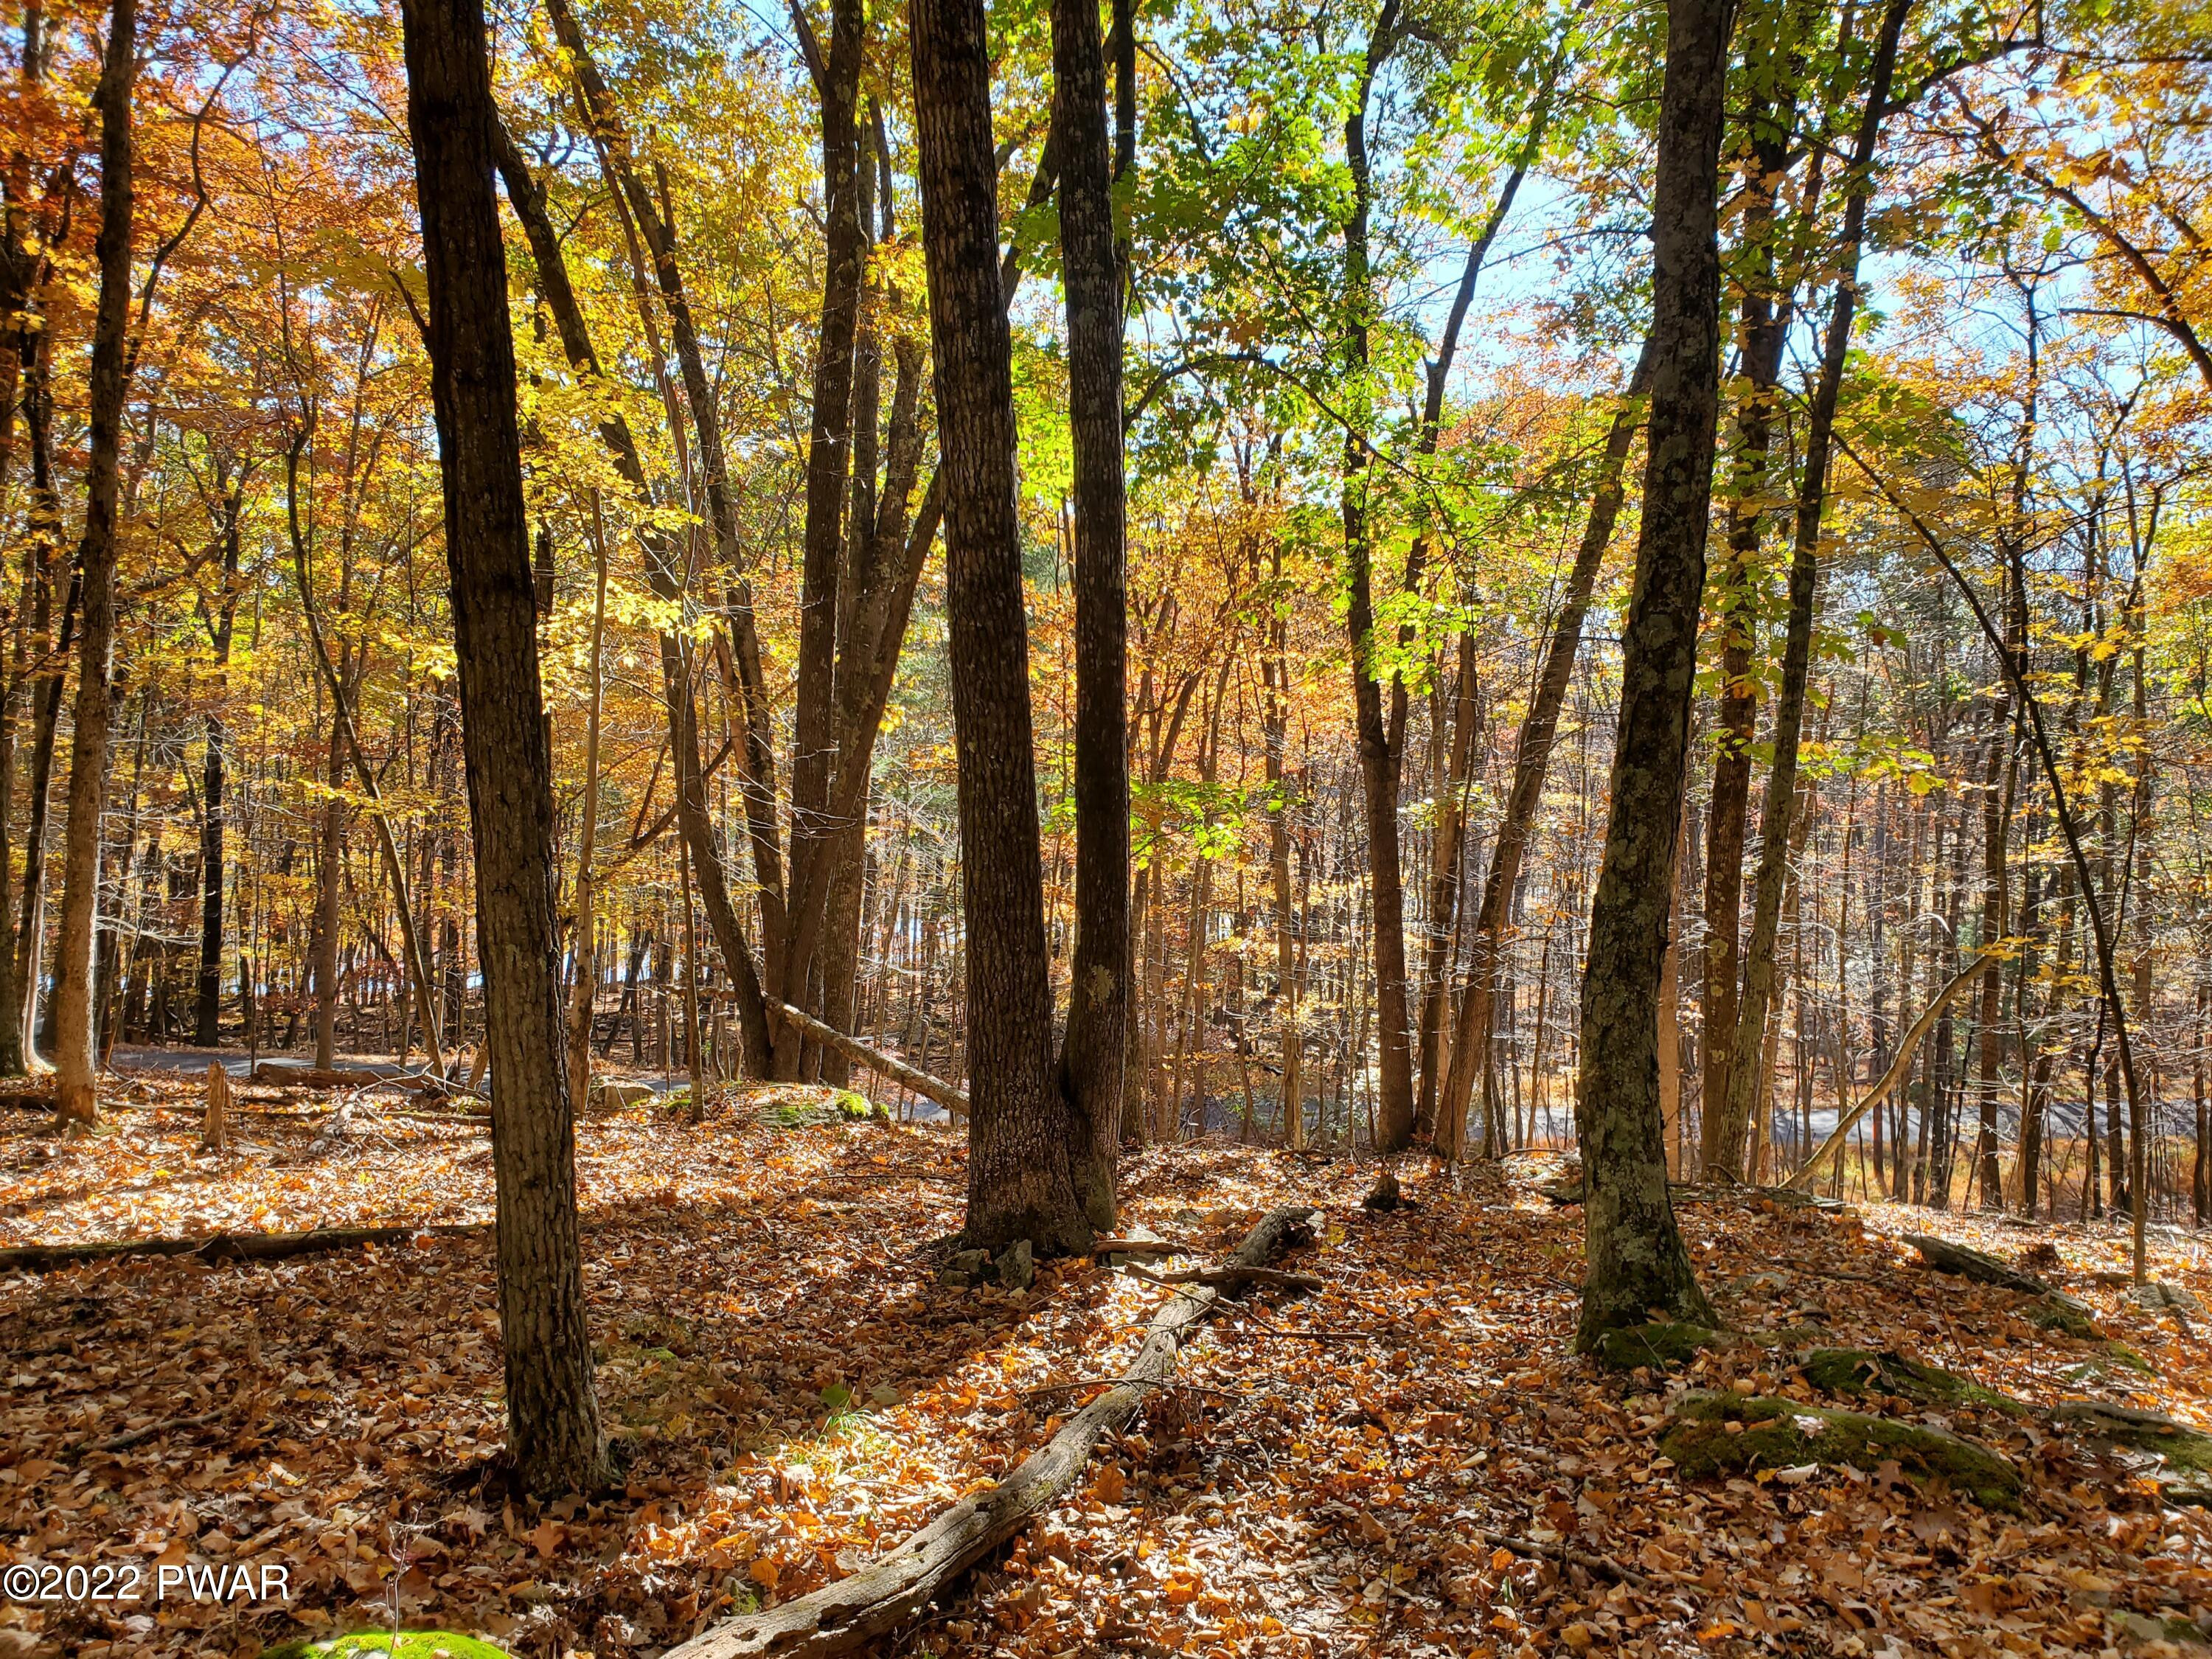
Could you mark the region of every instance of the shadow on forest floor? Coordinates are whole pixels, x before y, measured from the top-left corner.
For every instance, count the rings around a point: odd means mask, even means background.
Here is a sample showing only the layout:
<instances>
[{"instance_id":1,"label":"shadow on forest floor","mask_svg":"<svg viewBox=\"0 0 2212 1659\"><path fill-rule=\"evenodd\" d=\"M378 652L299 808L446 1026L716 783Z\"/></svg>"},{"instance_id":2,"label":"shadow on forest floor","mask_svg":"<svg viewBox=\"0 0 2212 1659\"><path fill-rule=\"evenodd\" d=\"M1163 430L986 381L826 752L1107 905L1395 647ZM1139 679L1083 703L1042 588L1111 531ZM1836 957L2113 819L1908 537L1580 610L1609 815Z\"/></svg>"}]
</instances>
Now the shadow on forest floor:
<instances>
[{"instance_id":1,"label":"shadow on forest floor","mask_svg":"<svg viewBox=\"0 0 2212 1659\"><path fill-rule=\"evenodd\" d=\"M773 1127L796 1094L763 1091L693 1127L641 1110L580 1124L578 1167L601 1413L627 1455L622 1490L541 1506L471 1483L501 1440L501 1376L489 1240L471 1237L249 1266L141 1260L0 1282L0 1335L15 1368L0 1425L0 1540L18 1558L285 1566L289 1600L15 1607L5 1616L58 1656L251 1655L277 1637L402 1620L489 1633L524 1655L655 1653L732 1608L784 1600L852 1570L1033 1449L1087 1386L1118 1376L1164 1292L1085 1264L1048 1264L1029 1295L939 1288L931 1246L959 1224L964 1161L953 1135L880 1124ZM1054 1511L880 1652L945 1655L1633 1652L1955 1651L1996 1627L2054 1652L2125 1644L2161 1619L2212 1606L2206 1528L2008 1426L1946 1419L2018 1459L2032 1488L2026 1514L2008 1518L1869 1470L1684 1482L1655 1448L1678 1376L1604 1377L1571 1353L1582 1222L1536 1190L1548 1166L1438 1175L1401 1166L1418 1208L1376 1216L1358 1206L1375 1166L1207 1142L1137 1154L1123 1169L1128 1217L1214 1258L1277 1202L1322 1207L1322 1238L1297 1261L1327 1288L1300 1302L1268 1293L1224 1311L1187 1346L1177 1376ZM1929 1226L2009 1253L1993 1224L1896 1211L1780 1211L1733 1195L1682 1212L1702 1280L1732 1326L1918 1356L2040 1407L2077 1394L2206 1419L2212 1387L2184 1330L2099 1283L2124 1247L2117 1231L2046 1228L2068 1282L2153 1373L2108 1364L2106 1346L2034 1328L2016 1300L1910 1267L1888 1234ZM343 1141L298 1162L305 1127L249 1122L230 1158L195 1161L196 1109L181 1085L173 1109L116 1114L107 1133L30 1158L12 1122L0 1121L0 1204L36 1190L49 1237L483 1218L491 1196L482 1131L368 1112ZM1687 1381L1734 1392L1804 1390L1780 1349L1748 1345L1697 1359ZM2160 1276L2212 1296L2192 1241L2160 1238Z\"/></svg>"}]
</instances>

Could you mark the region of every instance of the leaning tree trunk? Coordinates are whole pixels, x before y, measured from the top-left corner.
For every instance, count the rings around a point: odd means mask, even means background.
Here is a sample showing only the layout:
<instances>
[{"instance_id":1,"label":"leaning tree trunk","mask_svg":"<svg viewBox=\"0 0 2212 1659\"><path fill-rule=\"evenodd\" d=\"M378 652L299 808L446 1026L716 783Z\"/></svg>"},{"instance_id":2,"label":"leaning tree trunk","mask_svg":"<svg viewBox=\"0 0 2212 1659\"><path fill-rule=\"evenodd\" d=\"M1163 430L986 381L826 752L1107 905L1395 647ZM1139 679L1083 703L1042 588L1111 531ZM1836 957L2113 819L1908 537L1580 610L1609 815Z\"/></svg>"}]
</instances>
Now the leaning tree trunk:
<instances>
[{"instance_id":1,"label":"leaning tree trunk","mask_svg":"<svg viewBox=\"0 0 2212 1659\"><path fill-rule=\"evenodd\" d=\"M1076 823L1076 930L1060 1083L1073 1127L1073 1178L1092 1225L1109 1230L1115 1221L1115 1161L1118 1152L1129 999L1129 791L1125 722L1127 623L1120 275L1116 260L1103 47L1096 0L1054 0L1052 23L1054 74L1054 125L1060 163L1060 222L1069 352L1070 415L1073 447L1073 577L1075 645L1074 793Z\"/></svg>"},{"instance_id":2,"label":"leaning tree trunk","mask_svg":"<svg viewBox=\"0 0 2212 1659\"><path fill-rule=\"evenodd\" d=\"M1559 715L1571 683L1589 601L1604 554L1611 542L1623 498L1622 473L1643 414L1640 404L1650 387L1655 351L1647 340L1627 390L1628 403L1613 415L1584 532L1569 573L1536 686L1516 737L1514 778L1480 898L1437 1118L1436 1149L1447 1159L1459 1157L1466 1146L1466 1118L1477 1075L1488 1065L1492 1008L1504 925L1541 798Z\"/></svg>"},{"instance_id":3,"label":"leaning tree trunk","mask_svg":"<svg viewBox=\"0 0 2212 1659\"><path fill-rule=\"evenodd\" d=\"M1735 1176L1741 1162L1743 1128L1749 1123L1764 1081L1753 1058L1764 1054L1765 1026L1775 976L1775 947L1790 847L1817 592L1817 562L1835 417L1857 299L1856 273L1871 187L1870 170L1889 96L1899 40L1911 0L1891 0L1884 16L1870 72L1845 210L1837 283L1806 435L1796 509L1784 658L1773 726L1773 757L1760 821L1761 853L1754 885L1753 919L1747 948L1726 1101L1726 1133L1717 1142L1709 1136L1705 1149L1709 1164L1718 1148L1723 1170Z\"/></svg>"},{"instance_id":4,"label":"leaning tree trunk","mask_svg":"<svg viewBox=\"0 0 2212 1659\"><path fill-rule=\"evenodd\" d=\"M93 973L112 690L121 429L127 386L126 335L131 295L133 211L132 100L137 45L136 0L115 0L96 97L101 124L101 219L95 246L100 283L88 389L88 448L86 520L79 555L83 611L70 783L55 999L58 1122L86 1125L97 1117L94 1078L97 1064Z\"/></svg>"},{"instance_id":5,"label":"leaning tree trunk","mask_svg":"<svg viewBox=\"0 0 2212 1659\"><path fill-rule=\"evenodd\" d=\"M1016 502L1010 337L1000 276L987 17L981 0L913 0L909 27L938 409L945 488L946 603L950 623L963 899L971 1116L967 1238L986 1249L1027 1237L1042 1255L1084 1251L1093 1236L1073 1182L1073 1123L1049 1076L1051 1032L1024 593Z\"/></svg>"},{"instance_id":6,"label":"leaning tree trunk","mask_svg":"<svg viewBox=\"0 0 2212 1659\"><path fill-rule=\"evenodd\" d=\"M479 0L410 0L404 9L404 50L429 306L429 340L463 721L464 757L477 871L477 925L486 993L486 1042L493 1079L497 1273L511 1450L526 1485L539 1493L592 1488L605 1473L578 1242L571 1103L565 1073L553 897L553 798L535 634L536 606L522 488L512 337L490 146L494 120L486 26Z\"/></svg>"},{"instance_id":7,"label":"leaning tree trunk","mask_svg":"<svg viewBox=\"0 0 2212 1659\"><path fill-rule=\"evenodd\" d=\"M1730 9L1728 0L1670 0L1654 212L1653 384L1637 569L1622 644L1622 695L1607 830L1591 915L1581 1017L1581 1074L1576 1118L1585 1170L1587 1271L1577 1344L1586 1351L1608 1329L1644 1321L1653 1309L1710 1322L1670 1206L1658 1088L1657 1006L1671 904L1711 497L1719 349L1716 183L1727 78Z\"/></svg>"}]
</instances>

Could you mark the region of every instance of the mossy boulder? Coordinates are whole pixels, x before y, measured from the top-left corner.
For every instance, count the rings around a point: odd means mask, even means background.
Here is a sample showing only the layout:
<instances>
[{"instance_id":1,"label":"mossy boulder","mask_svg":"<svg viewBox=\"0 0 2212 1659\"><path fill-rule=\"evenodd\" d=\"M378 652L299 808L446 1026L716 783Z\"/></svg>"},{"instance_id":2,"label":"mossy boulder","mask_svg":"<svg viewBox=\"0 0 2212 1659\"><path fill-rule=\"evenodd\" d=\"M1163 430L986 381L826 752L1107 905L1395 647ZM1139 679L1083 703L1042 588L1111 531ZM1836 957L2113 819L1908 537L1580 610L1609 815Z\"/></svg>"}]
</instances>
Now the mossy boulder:
<instances>
[{"instance_id":1,"label":"mossy boulder","mask_svg":"<svg viewBox=\"0 0 2212 1659\"><path fill-rule=\"evenodd\" d=\"M1601 1367L1609 1370L1626 1371L1643 1367L1660 1368L1686 1364L1699 1352L1722 1345L1727 1339L1720 1333L1702 1326L1680 1322L1656 1322L1611 1329L1601 1334L1592 1353Z\"/></svg>"},{"instance_id":2,"label":"mossy boulder","mask_svg":"<svg viewBox=\"0 0 2212 1659\"><path fill-rule=\"evenodd\" d=\"M1917 1486L1942 1484L1991 1510L2018 1511L2022 1478L2007 1460L1955 1434L1895 1419L1772 1398L1698 1392L1685 1395L1674 1408L1675 1423L1661 1439L1660 1449L1686 1479L1699 1479L1767 1469L1849 1467L1869 1473L1893 1461Z\"/></svg>"},{"instance_id":3,"label":"mossy boulder","mask_svg":"<svg viewBox=\"0 0 2212 1659\"><path fill-rule=\"evenodd\" d=\"M2159 1413L2100 1401L2081 1401L2060 1404L2051 1414L2054 1425L2131 1468L2154 1476L2165 1502L2179 1506L2212 1508L2212 1435Z\"/></svg>"},{"instance_id":4,"label":"mossy boulder","mask_svg":"<svg viewBox=\"0 0 2212 1659\"><path fill-rule=\"evenodd\" d=\"M2028 1322L2041 1329L2054 1331L2081 1340L2096 1340L2101 1335L2094 1322L2081 1304L2073 1299L2053 1293L2042 1297L2024 1310Z\"/></svg>"},{"instance_id":5,"label":"mossy boulder","mask_svg":"<svg viewBox=\"0 0 2212 1659\"><path fill-rule=\"evenodd\" d=\"M1801 1367L1807 1380L1826 1393L1857 1397L1873 1394L1900 1398L1929 1407L1987 1407L2015 1416L2027 1408L2013 1397L1984 1388L1953 1372L1893 1352L1840 1348L1820 1348L1809 1352Z\"/></svg>"},{"instance_id":6,"label":"mossy boulder","mask_svg":"<svg viewBox=\"0 0 2212 1659\"><path fill-rule=\"evenodd\" d=\"M507 1651L477 1638L440 1631L393 1632L380 1631L359 1632L321 1641L294 1640L264 1650L260 1659L368 1659L368 1656L387 1656L389 1659L512 1659Z\"/></svg>"}]
</instances>

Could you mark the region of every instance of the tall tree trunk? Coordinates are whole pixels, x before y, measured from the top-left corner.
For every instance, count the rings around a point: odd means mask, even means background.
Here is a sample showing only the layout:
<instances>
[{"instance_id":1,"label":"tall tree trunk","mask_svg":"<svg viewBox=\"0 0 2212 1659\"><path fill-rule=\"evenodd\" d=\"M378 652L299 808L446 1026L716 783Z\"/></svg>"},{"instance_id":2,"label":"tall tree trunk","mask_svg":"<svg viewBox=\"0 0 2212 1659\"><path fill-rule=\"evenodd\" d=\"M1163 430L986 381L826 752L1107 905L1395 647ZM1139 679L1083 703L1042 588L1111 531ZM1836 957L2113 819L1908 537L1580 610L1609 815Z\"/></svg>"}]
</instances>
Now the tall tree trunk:
<instances>
[{"instance_id":1,"label":"tall tree trunk","mask_svg":"<svg viewBox=\"0 0 2212 1659\"><path fill-rule=\"evenodd\" d=\"M38 683L24 854L24 877L14 957L16 993L0 1011L0 1058L12 1073L20 1074L32 1060L43 971L47 852L54 753L65 678L58 665L75 641L74 627L82 587L82 574L73 573L64 602L60 631L51 653L56 669ZM34 632L45 635L45 618L34 624Z\"/></svg>"},{"instance_id":2,"label":"tall tree trunk","mask_svg":"<svg viewBox=\"0 0 2212 1659\"><path fill-rule=\"evenodd\" d=\"M325 803L318 849L316 902L311 931L310 962L314 990L315 1066L326 1070L335 1065L338 983L338 909L346 805L339 793L344 773L334 728L327 759L326 779L331 798Z\"/></svg>"},{"instance_id":3,"label":"tall tree trunk","mask_svg":"<svg viewBox=\"0 0 2212 1659\"><path fill-rule=\"evenodd\" d=\"M95 99L100 112L101 216L95 248L100 284L88 396L88 444L86 521L78 554L83 594L55 995L58 1121L70 1127L96 1120L94 959L112 673L120 445L127 386L126 340L131 283L133 210L132 94L136 75L137 18L135 0L114 0Z\"/></svg>"},{"instance_id":4,"label":"tall tree trunk","mask_svg":"<svg viewBox=\"0 0 2212 1659\"><path fill-rule=\"evenodd\" d=\"M844 826L831 816L835 699L841 587L847 544L843 520L852 476L854 366L867 239L860 212L858 81L866 30L862 0L831 0L831 35L825 55L799 10L794 11L818 96L825 210L823 285L813 372L811 425L806 471L792 768L789 886L793 896L815 882L826 902ZM765 950L766 986L775 1035L774 1076L797 1078L805 1040L797 1027L778 1022L775 1010L785 1000L815 1015L823 1010L810 988L817 965L811 948L803 957L788 947Z\"/></svg>"},{"instance_id":5,"label":"tall tree trunk","mask_svg":"<svg viewBox=\"0 0 2212 1659\"><path fill-rule=\"evenodd\" d=\"M598 897L594 864L599 799L605 632L608 586L608 555L604 530L597 519L596 497L592 538L594 556L594 605L589 660L589 696L586 718L584 788L580 817L573 955L575 969L568 1019L567 1068L572 1100L580 1110L589 1099L592 1012L598 984L596 910Z\"/></svg>"},{"instance_id":6,"label":"tall tree trunk","mask_svg":"<svg viewBox=\"0 0 2212 1659\"><path fill-rule=\"evenodd\" d=\"M605 169L616 185L620 205L644 240L665 310L706 488L708 523L727 581L727 605L744 732L743 793L759 895L763 957L770 959L769 980L778 982L787 932L786 884L775 823L776 787L772 725L750 582L738 534L718 406L683 276L674 226L666 221L630 161L630 147L605 82L567 0L547 0L547 15L574 70ZM718 920L715 891L726 886L720 848L711 836L697 836L696 813L685 830L702 901L725 954L743 938ZM756 977L750 960L730 960L747 1030L748 1062L766 1076L769 1059L762 1044L771 1032L763 998L750 997L745 985Z\"/></svg>"},{"instance_id":7,"label":"tall tree trunk","mask_svg":"<svg viewBox=\"0 0 2212 1659\"><path fill-rule=\"evenodd\" d=\"M1514 777L1480 901L1439 1109L1437 1146L1441 1156L1455 1159L1465 1152L1468 1109L1488 1048L1502 934L1541 797L1560 714L1573 673L1591 593L1622 504L1624 465L1643 416L1641 403L1652 386L1656 362L1656 335L1644 344L1621 406L1611 423L1584 531L1569 571L1534 694L1516 736Z\"/></svg>"},{"instance_id":8,"label":"tall tree trunk","mask_svg":"<svg viewBox=\"0 0 2212 1659\"><path fill-rule=\"evenodd\" d=\"M987 21L982 0L913 0L909 31L945 495L946 571L963 897L970 1121L967 1240L994 1250L1025 1237L1044 1255L1087 1250L1093 1234L1072 1176L1077 1129L1051 1077L1051 994L1048 981L1024 603L1015 489L1011 346L1000 270Z\"/></svg>"},{"instance_id":9,"label":"tall tree trunk","mask_svg":"<svg viewBox=\"0 0 2212 1659\"><path fill-rule=\"evenodd\" d=\"M1682 797L1713 474L1719 349L1716 191L1732 15L1729 0L1670 0L1654 204L1653 378L1643 514L1634 584L1622 644L1622 695L1606 840L1592 907L1583 991L1577 1127L1584 1161L1587 1273L1577 1345L1587 1351L1606 1330L1643 1321L1655 1310L1710 1322L1669 1200L1657 1085L1657 994L1662 974Z\"/></svg>"},{"instance_id":10,"label":"tall tree trunk","mask_svg":"<svg viewBox=\"0 0 2212 1659\"><path fill-rule=\"evenodd\" d=\"M225 764L223 749L228 736L222 714L219 711L206 717L202 791L202 920L195 1042L210 1048L219 1042L223 936L223 892L225 869ZM240 525L244 482L222 493L224 520L222 595L207 618L216 672L218 695L226 689L238 594L241 551Z\"/></svg>"},{"instance_id":11,"label":"tall tree trunk","mask_svg":"<svg viewBox=\"0 0 2212 1659\"><path fill-rule=\"evenodd\" d=\"M1702 998L1706 1057L1701 1083L1700 1167L1734 1171L1742 1166L1746 1120L1729 1107L1735 1066L1737 1047L1743 870L1759 691L1753 673L1760 544L1765 512L1776 401L1784 350L1795 309L1791 284L1778 281L1777 200L1790 165L1804 52L1790 29L1802 8L1795 5L1762 9L1753 15L1747 58L1742 246L1738 257L1747 267L1742 294L1741 380L1725 557L1712 582L1711 605L1719 623L1722 684L1717 702L1719 729L1708 813ZM1819 176L1816 162L1802 212L1813 216Z\"/></svg>"},{"instance_id":12,"label":"tall tree trunk","mask_svg":"<svg viewBox=\"0 0 2212 1659\"><path fill-rule=\"evenodd\" d=\"M477 922L493 1085L497 1269L510 1448L526 1486L538 1493L589 1490L605 1475L576 1223L572 1107L565 1074L553 901L553 799L535 635L535 605L522 486L506 266L493 185L492 103L486 27L479 0L409 0L404 9L404 46L428 301L433 399L439 434L467 783L477 874Z\"/></svg>"},{"instance_id":13,"label":"tall tree trunk","mask_svg":"<svg viewBox=\"0 0 2212 1659\"><path fill-rule=\"evenodd\" d=\"M732 902L705 793L689 641L665 629L659 642L674 771L677 819L711 930L731 974L747 1064L758 1077L769 1073L773 1045L761 977ZM602 370L567 272L561 241L526 161L503 126L495 124L489 137L507 196L530 243L543 295L572 369L596 380ZM650 524L641 532L649 586L658 599L681 602L686 564L683 550L667 532ZM600 436L619 473L642 505L653 500L635 438L621 412L611 406L600 421ZM772 822L764 842L757 822L758 784L766 773L756 773L746 785L748 816L757 818L753 841L756 860L775 866L777 855ZM781 918L780 901L764 886L762 914Z\"/></svg>"},{"instance_id":14,"label":"tall tree trunk","mask_svg":"<svg viewBox=\"0 0 2212 1659\"><path fill-rule=\"evenodd\" d=\"M1263 661L1264 702L1262 714L1265 771L1269 792L1268 830L1277 961L1277 1000L1282 1050L1279 1105L1285 1145L1295 1151L1305 1148L1303 1079L1302 988L1297 945L1304 927L1294 903L1291 882L1290 819L1292 800L1285 771L1286 726L1290 696L1286 618L1279 604L1268 608L1267 654ZM1271 550L1271 581L1279 590L1283 580L1282 540L1277 537Z\"/></svg>"},{"instance_id":15,"label":"tall tree trunk","mask_svg":"<svg viewBox=\"0 0 2212 1659\"><path fill-rule=\"evenodd\" d=\"M1059 214L1068 345L1070 418L1073 450L1073 580L1075 646L1074 794L1076 825L1075 929L1067 1020L1058 1076L1074 1129L1071 1174L1091 1225L1110 1231L1116 1216L1115 1179L1129 1007L1129 785L1125 714L1127 641L1121 278L1116 253L1103 49L1097 0L1053 0L1054 131L1059 164Z\"/></svg>"},{"instance_id":16,"label":"tall tree trunk","mask_svg":"<svg viewBox=\"0 0 2212 1659\"><path fill-rule=\"evenodd\" d=\"M1384 654L1376 631L1370 503L1370 444L1364 421L1356 416L1345 431L1341 501L1357 739L1373 912L1372 934L1378 1038L1377 1151L1394 1153L1409 1145L1415 1126L1398 817L1401 750L1391 739L1403 720L1385 717L1383 684L1376 669ZM1350 402L1362 410L1374 399L1370 374L1372 294L1369 246L1373 186L1366 130L1371 88L1398 41L1399 0L1384 0L1366 50L1364 69L1345 124L1345 143L1353 188L1352 214L1346 226L1346 328L1343 364ZM1402 678L1392 672L1389 688L1395 714L1406 695Z\"/></svg>"},{"instance_id":17,"label":"tall tree trunk","mask_svg":"<svg viewBox=\"0 0 2212 1659\"><path fill-rule=\"evenodd\" d=\"M1773 756L1760 820L1760 855L1754 886L1753 913L1732 1048L1735 1062L1762 1055L1776 974L1774 955L1790 853L1818 582L1818 556L1836 411L1857 301L1856 274L1872 183L1871 170L1889 97L1899 40L1911 0L1889 0L1877 39L1848 190L1834 296L1808 427L1796 514L1784 657L1771 737ZM1762 1079L1732 1061L1723 1122L1705 1142L1709 1164L1733 1175L1741 1168L1743 1134L1764 1085Z\"/></svg>"}]
</instances>

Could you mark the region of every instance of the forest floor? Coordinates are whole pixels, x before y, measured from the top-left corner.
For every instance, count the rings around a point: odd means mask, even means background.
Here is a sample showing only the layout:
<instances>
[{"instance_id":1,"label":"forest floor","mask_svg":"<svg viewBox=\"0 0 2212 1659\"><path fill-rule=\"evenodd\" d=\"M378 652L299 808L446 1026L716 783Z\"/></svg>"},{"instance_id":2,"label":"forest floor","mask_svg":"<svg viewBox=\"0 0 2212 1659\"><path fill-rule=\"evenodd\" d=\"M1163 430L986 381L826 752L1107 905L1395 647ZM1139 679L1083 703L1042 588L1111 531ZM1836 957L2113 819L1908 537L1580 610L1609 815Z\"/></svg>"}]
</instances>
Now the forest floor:
<instances>
[{"instance_id":1,"label":"forest floor","mask_svg":"<svg viewBox=\"0 0 2212 1659\"><path fill-rule=\"evenodd\" d=\"M157 1602L84 1600L90 1577L0 1607L0 1656L254 1655L277 1639L400 1623L485 1634L520 1656L653 1656L732 1608L786 1599L854 1569L957 1497L1003 1475L1129 1358L1166 1290L1087 1263L1045 1266L1029 1293L939 1288L935 1245L960 1224L963 1158L945 1131L836 1121L815 1091L727 1096L702 1125L638 1110L580 1123L579 1176L602 1409L629 1455L623 1489L539 1509L485 1479L501 1437L501 1370L489 1237L447 1236L264 1264L133 1259L0 1279L0 1564L202 1569ZM1375 1166L1209 1142L1146 1152L1124 1172L1128 1218L1217 1260L1273 1205L1319 1207L1319 1237L1286 1261L1327 1288L1224 1304L1128 1434L1109 1442L1077 1492L879 1651L900 1656L2201 1653L2179 1624L2212 1613L2212 1530L2203 1510L2163 1509L2150 1482L2087 1461L2033 1419L1967 1410L1943 1419L2013 1459L2027 1481L2019 1515L1873 1470L1791 1468L1689 1482L1656 1449L1670 1397L1689 1385L1817 1398L1781 1350L1747 1345L1697 1358L1689 1372L1607 1375L1571 1353L1582 1215L1547 1201L1542 1159L1443 1177L1404 1163L1408 1207L1376 1215L1359 1206ZM1901 1351L2040 1407L2087 1395L2212 1424L2212 1369L2185 1312L2146 1313L2117 1282L2125 1238L2108 1229L2014 1227L1879 1206L1832 1213L1731 1197L1682 1209L1699 1276L1727 1322L1745 1332L1816 1326L1835 1345ZM493 1176L483 1123L399 1115L397 1097L370 1097L333 1137L313 1096L244 1088L228 1153L199 1155L198 1082L149 1074L118 1086L100 1134L58 1143L33 1110L0 1106L0 1244L489 1218ZM2110 1345L2038 1329L2019 1296L1929 1273L1896 1239L1929 1230L2008 1255L2048 1241L2060 1279L2155 1375L2115 1363ZM2212 1299L2212 1268L2194 1237L2154 1234L2155 1275ZM264 1566L284 1567L289 1594L262 1597Z\"/></svg>"}]
</instances>

